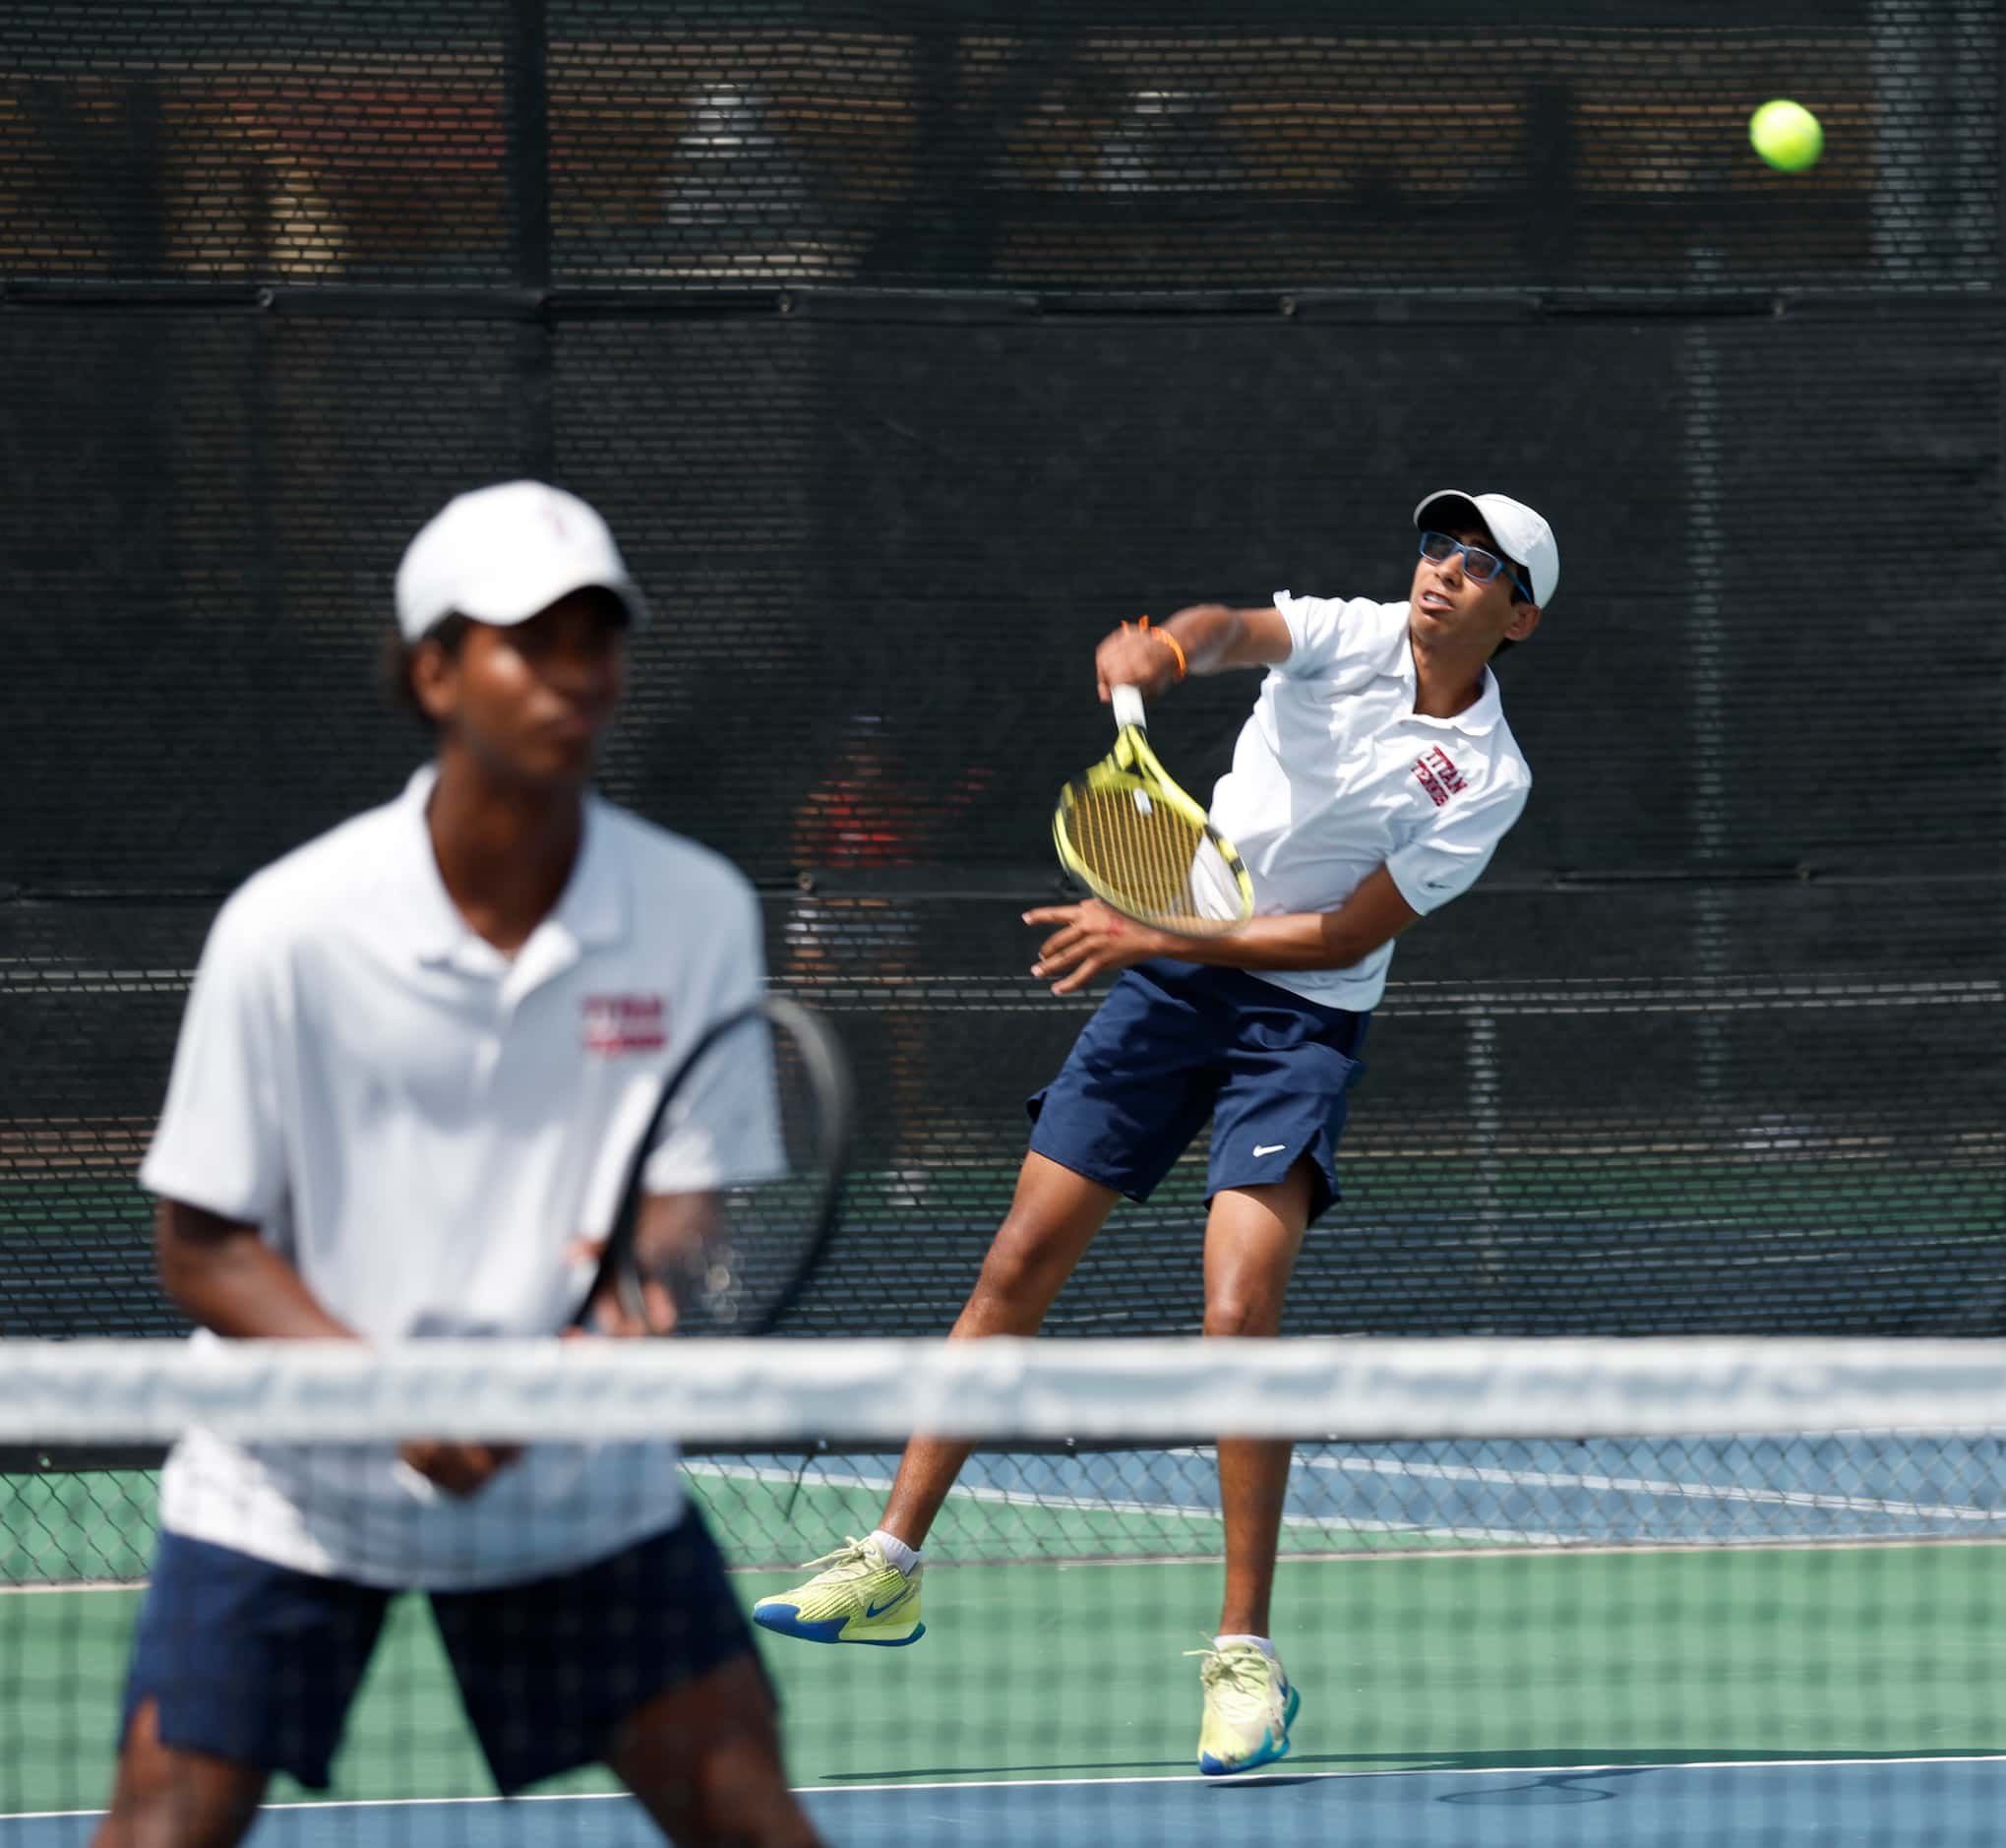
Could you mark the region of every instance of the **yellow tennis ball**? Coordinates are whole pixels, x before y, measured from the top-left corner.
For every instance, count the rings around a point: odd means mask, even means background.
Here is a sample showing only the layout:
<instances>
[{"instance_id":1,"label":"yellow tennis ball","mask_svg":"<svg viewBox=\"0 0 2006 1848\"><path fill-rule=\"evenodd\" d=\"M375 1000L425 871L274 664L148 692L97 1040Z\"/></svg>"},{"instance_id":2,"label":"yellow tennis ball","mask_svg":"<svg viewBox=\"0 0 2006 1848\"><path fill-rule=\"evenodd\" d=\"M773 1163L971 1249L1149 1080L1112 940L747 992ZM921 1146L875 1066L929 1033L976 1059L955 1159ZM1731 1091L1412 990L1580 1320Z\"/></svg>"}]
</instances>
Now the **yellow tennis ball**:
<instances>
[{"instance_id":1,"label":"yellow tennis ball","mask_svg":"<svg viewBox=\"0 0 2006 1848\"><path fill-rule=\"evenodd\" d=\"M1823 129L1816 116L1793 100L1774 99L1755 110L1749 121L1749 139L1755 151L1770 166L1786 172L1800 172L1812 166L1820 157L1823 146Z\"/></svg>"}]
</instances>

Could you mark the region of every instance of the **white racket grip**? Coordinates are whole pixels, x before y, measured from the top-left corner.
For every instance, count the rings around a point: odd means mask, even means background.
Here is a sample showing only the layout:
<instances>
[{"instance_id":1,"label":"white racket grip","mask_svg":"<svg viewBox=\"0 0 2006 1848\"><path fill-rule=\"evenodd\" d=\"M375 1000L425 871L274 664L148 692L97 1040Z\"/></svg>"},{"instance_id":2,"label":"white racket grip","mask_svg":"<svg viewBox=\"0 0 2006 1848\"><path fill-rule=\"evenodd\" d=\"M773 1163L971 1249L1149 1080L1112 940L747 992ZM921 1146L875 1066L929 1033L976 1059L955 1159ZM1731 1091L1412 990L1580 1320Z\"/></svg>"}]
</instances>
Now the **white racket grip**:
<instances>
[{"instance_id":1,"label":"white racket grip","mask_svg":"<svg viewBox=\"0 0 2006 1848\"><path fill-rule=\"evenodd\" d=\"M1119 728L1134 725L1146 728L1143 701L1138 689L1132 685L1117 685L1111 689L1113 710Z\"/></svg>"}]
</instances>

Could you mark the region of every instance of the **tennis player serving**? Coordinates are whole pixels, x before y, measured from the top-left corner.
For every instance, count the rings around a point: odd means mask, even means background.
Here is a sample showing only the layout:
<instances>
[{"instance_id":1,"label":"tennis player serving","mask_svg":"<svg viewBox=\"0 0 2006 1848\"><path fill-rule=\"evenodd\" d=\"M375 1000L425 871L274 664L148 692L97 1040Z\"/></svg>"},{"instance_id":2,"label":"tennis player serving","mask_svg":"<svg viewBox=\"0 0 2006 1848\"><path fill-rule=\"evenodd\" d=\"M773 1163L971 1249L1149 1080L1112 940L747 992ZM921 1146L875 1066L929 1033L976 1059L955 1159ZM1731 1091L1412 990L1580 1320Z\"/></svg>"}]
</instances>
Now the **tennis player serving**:
<instances>
[{"instance_id":1,"label":"tennis player serving","mask_svg":"<svg viewBox=\"0 0 2006 1848\"><path fill-rule=\"evenodd\" d=\"M1266 678L1210 808L1213 825L1237 846L1253 884L1256 915L1237 931L1205 938L1168 934L1093 900L1033 910L1025 920L1045 932L1033 971L1064 995L1106 973L1118 977L1053 1083L1028 1101L1033 1131L1013 1199L953 1335L1032 1334L1119 1199L1145 1200L1210 1117L1204 1324L1207 1335L1272 1335L1304 1235L1339 1195L1335 1157L1370 1012L1382 993L1395 937L1474 884L1525 805L1531 775L1503 716L1492 657L1533 633L1558 583L1558 548L1545 519L1504 495L1442 491L1418 506L1419 554L1405 602L1277 596L1272 607L1189 606L1159 627L1125 626L1100 643L1093 665L1102 700L1122 685L1158 699L1186 675L1264 668ZM1270 1601L1291 1452L1287 1442L1221 1440L1218 1454L1227 1560L1222 1619L1201 1667L1200 1769L1231 1774L1284 1757L1300 1697L1271 1641ZM917 1436L907 1448L878 1531L831 1554L806 1584L755 1606L755 1621L775 1632L828 1642L902 1643L921 1636L921 1546L972 1446Z\"/></svg>"},{"instance_id":2,"label":"tennis player serving","mask_svg":"<svg viewBox=\"0 0 2006 1848\"><path fill-rule=\"evenodd\" d=\"M358 1340L557 1334L577 1319L635 1151L665 1077L716 1022L761 991L760 908L748 881L720 857L597 799L589 787L598 744L623 689L625 633L645 611L605 522L579 499L533 481L459 496L414 537L397 572L394 684L432 728L437 753L395 800L352 819L258 873L223 905L204 951L143 1183L158 1198L156 1246L163 1284L211 1342L219 1336ZM802 1845L818 1838L785 1783L770 1694L714 1546L683 1494L673 1442L512 1448L461 1442L384 1447L246 1446L196 1430L176 1445L161 1478L158 1553L134 1639L113 1806L96 1838L105 1847L234 1844L249 1827L274 1769L321 1788L392 1596L426 1589L470 1720L504 1794L588 1761L606 1761L675 1841ZM769 1158L770 1123L749 1123L741 1085L671 1114L643 1170L646 1198L668 1209ZM643 1331L609 1286L595 1318L609 1333Z\"/></svg>"}]
</instances>

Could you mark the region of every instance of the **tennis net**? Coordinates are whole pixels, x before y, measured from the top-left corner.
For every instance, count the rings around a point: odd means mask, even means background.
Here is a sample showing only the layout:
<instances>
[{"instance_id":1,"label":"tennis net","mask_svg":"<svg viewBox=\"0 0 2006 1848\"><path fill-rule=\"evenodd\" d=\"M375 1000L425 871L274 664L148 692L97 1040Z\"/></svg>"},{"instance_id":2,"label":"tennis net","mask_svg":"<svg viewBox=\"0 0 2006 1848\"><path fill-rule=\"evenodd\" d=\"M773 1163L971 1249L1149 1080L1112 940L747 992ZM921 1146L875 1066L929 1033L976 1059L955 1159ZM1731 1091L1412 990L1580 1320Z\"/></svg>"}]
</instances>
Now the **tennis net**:
<instances>
[{"instance_id":1,"label":"tennis net","mask_svg":"<svg viewBox=\"0 0 2006 1848\"><path fill-rule=\"evenodd\" d=\"M801 1563L875 1525L903 1436L917 1425L980 1442L927 1545L926 1637L916 1649L829 1648L760 1635L782 1705L790 1776L829 1842L1004 1842L1743 1843L1991 1842L2006 1785L2006 1346L1976 1341L1301 1339L1277 1341L428 1343L376 1352L334 1345L0 1342L0 1848L88 1842L106 1795L129 1640L155 1544L158 1444L192 1425L247 1441L355 1447L419 1436L558 1445L685 1435L684 1477L747 1602L799 1581ZM261 1843L640 1843L657 1837L606 1774L588 1769L503 1803L463 1718L422 1599L395 1603L324 1798L279 1779ZM1272 1632L1304 1700L1286 1761L1229 1781L1197 1777L1198 1664L1219 1613L1222 1545L1214 1436L1294 1437ZM575 1500L561 1517L610 1532L622 1508Z\"/></svg>"}]
</instances>

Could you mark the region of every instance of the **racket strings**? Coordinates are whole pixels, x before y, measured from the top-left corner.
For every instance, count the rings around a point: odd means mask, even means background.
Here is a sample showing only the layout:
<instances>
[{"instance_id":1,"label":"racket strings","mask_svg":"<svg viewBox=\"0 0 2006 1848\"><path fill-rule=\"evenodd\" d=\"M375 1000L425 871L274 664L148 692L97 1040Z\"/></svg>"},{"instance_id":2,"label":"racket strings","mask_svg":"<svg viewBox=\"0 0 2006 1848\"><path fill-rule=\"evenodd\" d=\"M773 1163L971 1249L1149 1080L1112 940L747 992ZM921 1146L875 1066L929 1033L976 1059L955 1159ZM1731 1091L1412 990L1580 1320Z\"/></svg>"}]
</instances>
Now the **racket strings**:
<instances>
[{"instance_id":1,"label":"racket strings","mask_svg":"<svg viewBox=\"0 0 2006 1848\"><path fill-rule=\"evenodd\" d=\"M687 1109L671 1109L664 1135L689 1162L683 1190L672 1173L655 1178L653 1207L667 1236L638 1239L628 1273L632 1290L648 1278L665 1285L675 1302L679 1333L717 1335L762 1332L793 1299L833 1224L849 1133L849 1091L838 1046L801 1011L770 1000L763 1014L751 1014L731 1027L690 1069L683 1081Z\"/></svg>"},{"instance_id":2,"label":"racket strings","mask_svg":"<svg viewBox=\"0 0 2006 1848\"><path fill-rule=\"evenodd\" d=\"M1209 841L1203 828L1136 786L1075 786L1068 807L1068 829L1081 871L1103 894L1125 911L1169 922L1209 923L1192 874Z\"/></svg>"},{"instance_id":3,"label":"racket strings","mask_svg":"<svg viewBox=\"0 0 2006 1848\"><path fill-rule=\"evenodd\" d=\"M770 1094L777 1158L764 1174L722 1187L717 1198L718 1225L708 1251L702 1286L683 1307L685 1332L730 1333L759 1321L788 1287L820 1223L830 1179L826 1146L827 1115L799 1042L783 1030L771 1033Z\"/></svg>"}]
</instances>

